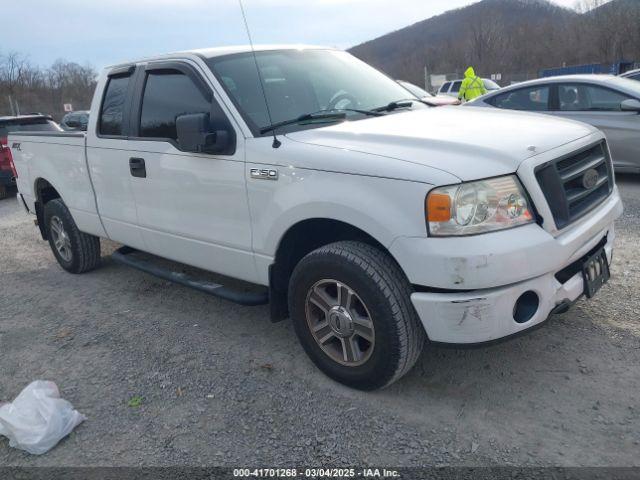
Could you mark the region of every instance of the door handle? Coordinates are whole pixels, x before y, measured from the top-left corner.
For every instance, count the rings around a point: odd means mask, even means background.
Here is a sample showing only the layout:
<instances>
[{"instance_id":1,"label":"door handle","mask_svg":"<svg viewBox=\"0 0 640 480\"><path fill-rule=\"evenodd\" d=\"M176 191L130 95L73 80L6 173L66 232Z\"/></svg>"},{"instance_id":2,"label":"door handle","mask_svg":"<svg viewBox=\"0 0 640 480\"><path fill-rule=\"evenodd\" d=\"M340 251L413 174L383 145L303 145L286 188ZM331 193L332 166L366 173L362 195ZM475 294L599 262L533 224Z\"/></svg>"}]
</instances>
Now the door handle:
<instances>
[{"instance_id":1,"label":"door handle","mask_svg":"<svg viewBox=\"0 0 640 480\"><path fill-rule=\"evenodd\" d=\"M140 178L146 178L146 172L145 159L133 157L129 159L130 172L132 176Z\"/></svg>"}]
</instances>

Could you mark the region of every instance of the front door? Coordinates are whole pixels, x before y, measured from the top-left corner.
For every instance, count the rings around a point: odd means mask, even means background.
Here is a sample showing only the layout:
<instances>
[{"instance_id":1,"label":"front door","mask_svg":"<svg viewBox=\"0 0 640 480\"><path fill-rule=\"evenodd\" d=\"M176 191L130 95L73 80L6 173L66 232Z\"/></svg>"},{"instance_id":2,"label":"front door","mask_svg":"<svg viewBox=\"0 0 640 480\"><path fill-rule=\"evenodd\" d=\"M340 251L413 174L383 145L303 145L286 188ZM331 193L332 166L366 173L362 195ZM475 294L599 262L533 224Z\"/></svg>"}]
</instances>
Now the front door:
<instances>
[{"instance_id":1,"label":"front door","mask_svg":"<svg viewBox=\"0 0 640 480\"><path fill-rule=\"evenodd\" d=\"M218 104L210 87L199 74L196 66L178 62L164 62L146 66L138 85L140 103L134 110L131 123L132 134L128 143L131 166L130 179L136 202L139 225L147 250L160 256L244 280L255 280L255 268L251 247L251 228L246 189L243 137ZM236 132L235 153L228 155L213 155L181 151L177 140L176 117L194 113L211 113L211 124L224 124Z\"/></svg>"}]
</instances>

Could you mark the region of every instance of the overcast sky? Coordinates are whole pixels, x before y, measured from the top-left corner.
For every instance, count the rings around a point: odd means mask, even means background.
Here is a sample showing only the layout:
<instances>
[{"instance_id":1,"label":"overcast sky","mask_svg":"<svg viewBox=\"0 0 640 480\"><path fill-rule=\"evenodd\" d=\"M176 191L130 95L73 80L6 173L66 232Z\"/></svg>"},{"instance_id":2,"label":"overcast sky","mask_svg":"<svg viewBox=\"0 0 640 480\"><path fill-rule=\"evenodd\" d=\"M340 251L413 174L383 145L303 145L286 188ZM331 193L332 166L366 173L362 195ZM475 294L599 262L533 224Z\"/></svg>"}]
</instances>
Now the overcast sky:
<instances>
[{"instance_id":1,"label":"overcast sky","mask_svg":"<svg viewBox=\"0 0 640 480\"><path fill-rule=\"evenodd\" d=\"M154 54L201 47L248 43L237 0L10 0L2 3L2 38L0 42L0 54L15 50L26 54L32 62L44 66L59 58L90 64L98 68L114 63ZM471 4L474 0L243 0L255 43L301 43L327 45L346 48L449 10ZM573 7L576 0L551 0L559 5Z\"/></svg>"}]
</instances>

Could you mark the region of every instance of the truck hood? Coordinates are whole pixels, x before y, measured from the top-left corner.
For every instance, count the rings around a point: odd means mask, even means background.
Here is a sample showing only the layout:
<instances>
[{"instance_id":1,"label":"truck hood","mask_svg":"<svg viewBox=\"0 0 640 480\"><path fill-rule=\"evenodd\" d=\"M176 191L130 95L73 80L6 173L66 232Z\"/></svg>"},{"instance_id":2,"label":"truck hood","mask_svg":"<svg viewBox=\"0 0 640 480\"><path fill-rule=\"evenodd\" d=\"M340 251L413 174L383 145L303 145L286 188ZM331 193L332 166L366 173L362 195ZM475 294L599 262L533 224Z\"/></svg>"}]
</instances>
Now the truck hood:
<instances>
[{"instance_id":1,"label":"truck hood","mask_svg":"<svg viewBox=\"0 0 640 480\"><path fill-rule=\"evenodd\" d=\"M524 160L591 134L596 130L589 125L544 115L488 109L454 108L430 108L391 114L383 117L372 117L356 121L349 121L330 126L286 134L292 140L314 145L370 154L429 167L447 172L464 181L513 173Z\"/></svg>"}]
</instances>

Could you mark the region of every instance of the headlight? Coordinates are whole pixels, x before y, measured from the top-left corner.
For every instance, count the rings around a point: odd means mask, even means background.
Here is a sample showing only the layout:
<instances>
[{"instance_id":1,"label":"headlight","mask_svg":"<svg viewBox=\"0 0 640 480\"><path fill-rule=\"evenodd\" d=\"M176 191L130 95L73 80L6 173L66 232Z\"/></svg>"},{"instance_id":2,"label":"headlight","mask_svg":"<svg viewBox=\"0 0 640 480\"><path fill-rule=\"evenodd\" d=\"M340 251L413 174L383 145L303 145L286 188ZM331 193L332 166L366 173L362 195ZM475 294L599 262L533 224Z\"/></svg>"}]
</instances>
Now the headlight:
<instances>
[{"instance_id":1,"label":"headlight","mask_svg":"<svg viewBox=\"0 0 640 480\"><path fill-rule=\"evenodd\" d=\"M427 194L426 203L426 213L429 232L431 236L454 236L469 235L505 229L534 222L533 212L525 193L516 176L510 175L506 176L436 188Z\"/></svg>"}]
</instances>

